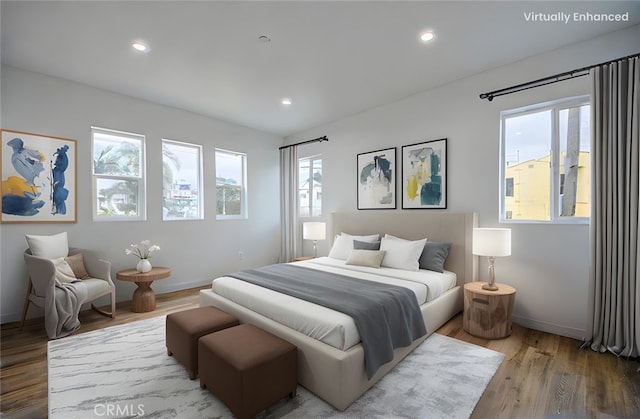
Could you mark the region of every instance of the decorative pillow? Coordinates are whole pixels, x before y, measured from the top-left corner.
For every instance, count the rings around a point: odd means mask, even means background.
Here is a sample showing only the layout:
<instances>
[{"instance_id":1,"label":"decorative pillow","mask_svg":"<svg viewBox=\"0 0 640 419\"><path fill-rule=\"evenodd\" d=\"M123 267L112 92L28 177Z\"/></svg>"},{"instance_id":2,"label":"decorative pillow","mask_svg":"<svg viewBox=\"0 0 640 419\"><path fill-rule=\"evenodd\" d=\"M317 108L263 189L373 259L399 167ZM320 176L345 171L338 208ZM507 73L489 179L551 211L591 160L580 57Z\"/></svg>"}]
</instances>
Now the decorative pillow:
<instances>
[{"instance_id":1,"label":"decorative pillow","mask_svg":"<svg viewBox=\"0 0 640 419\"><path fill-rule=\"evenodd\" d=\"M64 259L68 264L71 268L76 278L81 279L86 279L91 278L86 269L84 264L83 253L76 253L76 254L69 256Z\"/></svg>"},{"instance_id":2,"label":"decorative pillow","mask_svg":"<svg viewBox=\"0 0 640 419\"><path fill-rule=\"evenodd\" d=\"M357 240L367 242L372 242L379 241L380 239L379 234L367 235L353 235L346 233L343 232L339 235L344 236L348 236L355 240Z\"/></svg>"},{"instance_id":3,"label":"decorative pillow","mask_svg":"<svg viewBox=\"0 0 640 419\"><path fill-rule=\"evenodd\" d=\"M380 241L370 242L355 240L353 240L353 249L368 250L379 250L380 248Z\"/></svg>"},{"instance_id":4,"label":"decorative pillow","mask_svg":"<svg viewBox=\"0 0 640 419\"><path fill-rule=\"evenodd\" d=\"M359 236L355 236L344 233L341 233L341 235L337 236L334 241L333 245L330 251L328 256L332 258L344 260L348 259L350 254L354 247L353 241L356 240L366 242L373 242L379 240L379 235Z\"/></svg>"},{"instance_id":5,"label":"decorative pillow","mask_svg":"<svg viewBox=\"0 0 640 419\"><path fill-rule=\"evenodd\" d=\"M75 275L69 264L65 261L64 257L52 259L55 269L55 279L56 283L60 285L66 283L70 283L78 280Z\"/></svg>"},{"instance_id":6,"label":"decorative pillow","mask_svg":"<svg viewBox=\"0 0 640 419\"><path fill-rule=\"evenodd\" d=\"M353 249L349 257L346 262L347 265L353 265L364 266L368 267L379 268L383 259L385 255L385 251L375 250Z\"/></svg>"},{"instance_id":7,"label":"decorative pillow","mask_svg":"<svg viewBox=\"0 0 640 419\"><path fill-rule=\"evenodd\" d=\"M420 269L425 269L435 271L440 273L444 272L444 266L451 244L449 243L432 242L426 241L422 254L419 260Z\"/></svg>"},{"instance_id":8,"label":"decorative pillow","mask_svg":"<svg viewBox=\"0 0 640 419\"><path fill-rule=\"evenodd\" d=\"M26 234L26 240L30 249L32 254L35 256L51 259L60 258L65 258L68 254L68 245L67 232L63 232L58 234L49 236L30 235Z\"/></svg>"},{"instance_id":9,"label":"decorative pillow","mask_svg":"<svg viewBox=\"0 0 640 419\"><path fill-rule=\"evenodd\" d=\"M411 240L409 240L405 239L394 236L386 233L384 237L388 239L403 241L407 242ZM424 240L428 240L429 239L425 237Z\"/></svg>"},{"instance_id":10,"label":"decorative pillow","mask_svg":"<svg viewBox=\"0 0 640 419\"><path fill-rule=\"evenodd\" d=\"M426 239L414 241L409 241L385 235L381 242L380 250L386 252L381 265L387 267L415 271L419 270L419 259L426 243Z\"/></svg>"}]
</instances>

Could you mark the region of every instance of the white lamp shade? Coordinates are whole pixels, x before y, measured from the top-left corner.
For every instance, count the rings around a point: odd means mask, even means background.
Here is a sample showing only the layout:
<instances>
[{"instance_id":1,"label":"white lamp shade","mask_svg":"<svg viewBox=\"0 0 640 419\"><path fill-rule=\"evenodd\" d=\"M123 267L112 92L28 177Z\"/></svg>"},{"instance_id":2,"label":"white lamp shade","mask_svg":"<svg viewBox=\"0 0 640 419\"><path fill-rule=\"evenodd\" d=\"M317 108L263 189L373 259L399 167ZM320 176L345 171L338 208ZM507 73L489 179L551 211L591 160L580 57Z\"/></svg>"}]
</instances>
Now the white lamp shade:
<instances>
[{"instance_id":1,"label":"white lamp shade","mask_svg":"<svg viewBox=\"0 0 640 419\"><path fill-rule=\"evenodd\" d=\"M493 257L508 256L511 254L511 229L503 228L473 228L473 235L472 254L480 256L489 256Z\"/></svg>"},{"instance_id":2,"label":"white lamp shade","mask_svg":"<svg viewBox=\"0 0 640 419\"><path fill-rule=\"evenodd\" d=\"M322 222L303 222L303 239L310 240L325 240L326 236L326 223Z\"/></svg>"}]
</instances>

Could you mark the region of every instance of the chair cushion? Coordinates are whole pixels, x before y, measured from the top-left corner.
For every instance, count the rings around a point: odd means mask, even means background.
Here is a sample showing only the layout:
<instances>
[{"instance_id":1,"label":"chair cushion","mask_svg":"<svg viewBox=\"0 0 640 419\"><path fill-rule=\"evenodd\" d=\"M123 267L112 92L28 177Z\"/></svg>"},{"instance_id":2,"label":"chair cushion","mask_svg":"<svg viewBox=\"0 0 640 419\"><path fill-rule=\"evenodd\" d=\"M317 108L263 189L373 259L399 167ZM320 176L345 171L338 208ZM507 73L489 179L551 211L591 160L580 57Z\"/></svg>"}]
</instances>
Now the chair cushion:
<instances>
[{"instance_id":1,"label":"chair cushion","mask_svg":"<svg viewBox=\"0 0 640 419\"><path fill-rule=\"evenodd\" d=\"M81 279L87 279L91 277L87 271L84 262L83 253L77 253L66 257L65 260L69 265L73 272L76 278Z\"/></svg>"},{"instance_id":2,"label":"chair cushion","mask_svg":"<svg viewBox=\"0 0 640 419\"><path fill-rule=\"evenodd\" d=\"M61 258L57 258L50 260L53 262L55 269L55 279L56 283L60 284L69 283L76 281L78 281L71 267L65 260L62 256Z\"/></svg>"},{"instance_id":3,"label":"chair cushion","mask_svg":"<svg viewBox=\"0 0 640 419\"><path fill-rule=\"evenodd\" d=\"M108 282L104 280L95 278L89 278L82 281L86 286L88 294L87 297L87 301L98 297L110 293L110 286Z\"/></svg>"},{"instance_id":4,"label":"chair cushion","mask_svg":"<svg viewBox=\"0 0 640 419\"><path fill-rule=\"evenodd\" d=\"M26 240L31 251L32 255L49 259L60 258L64 258L69 254L67 232L63 232L58 234L48 236L32 235L26 234Z\"/></svg>"}]
</instances>

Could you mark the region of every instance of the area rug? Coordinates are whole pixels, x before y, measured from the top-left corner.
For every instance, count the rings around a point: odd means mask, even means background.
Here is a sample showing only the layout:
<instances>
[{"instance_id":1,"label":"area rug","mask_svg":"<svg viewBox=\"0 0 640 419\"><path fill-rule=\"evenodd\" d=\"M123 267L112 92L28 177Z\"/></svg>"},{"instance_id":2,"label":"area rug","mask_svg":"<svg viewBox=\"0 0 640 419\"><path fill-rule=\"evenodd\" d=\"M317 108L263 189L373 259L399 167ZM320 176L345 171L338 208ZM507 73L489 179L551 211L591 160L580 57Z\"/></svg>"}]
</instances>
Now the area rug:
<instances>
[{"instance_id":1,"label":"area rug","mask_svg":"<svg viewBox=\"0 0 640 419\"><path fill-rule=\"evenodd\" d=\"M189 380L185 369L166 353L165 340L165 317L159 317L72 336L48 343L48 365L49 417L53 419L120 418L233 418L231 412L207 390L200 389L199 380ZM342 413L300 386L294 399L281 402L260 415L267 418L468 418L503 359L503 354L434 333L379 382Z\"/></svg>"}]
</instances>

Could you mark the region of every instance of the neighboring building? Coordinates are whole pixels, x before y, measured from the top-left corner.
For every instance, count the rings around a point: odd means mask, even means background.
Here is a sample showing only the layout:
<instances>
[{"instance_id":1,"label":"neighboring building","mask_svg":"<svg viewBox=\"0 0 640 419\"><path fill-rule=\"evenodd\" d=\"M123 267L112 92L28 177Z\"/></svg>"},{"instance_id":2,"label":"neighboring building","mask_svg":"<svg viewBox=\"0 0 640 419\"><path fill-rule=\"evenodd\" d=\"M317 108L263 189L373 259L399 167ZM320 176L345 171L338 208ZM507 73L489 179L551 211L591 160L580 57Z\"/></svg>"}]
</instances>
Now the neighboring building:
<instances>
[{"instance_id":1,"label":"neighboring building","mask_svg":"<svg viewBox=\"0 0 640 419\"><path fill-rule=\"evenodd\" d=\"M550 212L550 189L551 185L550 164L550 154L535 160L530 160L506 167L505 180L505 211L507 219L520 220L548 220ZM576 194L575 217L589 217L590 211L590 157L588 152L580 152L579 157L578 177ZM560 164L560 194L563 198L563 192L565 173L564 164ZM561 156L561 161L564 162L564 152Z\"/></svg>"}]
</instances>

